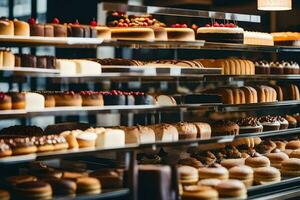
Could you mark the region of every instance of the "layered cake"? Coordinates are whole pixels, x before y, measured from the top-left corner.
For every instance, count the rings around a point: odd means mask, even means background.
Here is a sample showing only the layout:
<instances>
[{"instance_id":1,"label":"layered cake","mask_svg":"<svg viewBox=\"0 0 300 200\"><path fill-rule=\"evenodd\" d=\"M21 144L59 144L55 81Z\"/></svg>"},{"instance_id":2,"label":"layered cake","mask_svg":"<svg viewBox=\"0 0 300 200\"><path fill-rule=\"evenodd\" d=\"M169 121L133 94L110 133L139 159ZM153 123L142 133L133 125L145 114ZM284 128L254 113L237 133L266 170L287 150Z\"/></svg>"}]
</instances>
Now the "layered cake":
<instances>
[{"instance_id":1,"label":"layered cake","mask_svg":"<svg viewBox=\"0 0 300 200\"><path fill-rule=\"evenodd\" d=\"M244 34L244 44L253 45L261 45L270 46L274 46L274 42L273 37L272 35L268 33L256 32L245 31Z\"/></svg>"},{"instance_id":2,"label":"layered cake","mask_svg":"<svg viewBox=\"0 0 300 200\"><path fill-rule=\"evenodd\" d=\"M240 134L247 133L256 133L261 132L263 131L263 127L260 123L257 118L251 117L246 117L248 118L244 118L237 121L238 126L239 124L240 130Z\"/></svg>"},{"instance_id":3,"label":"layered cake","mask_svg":"<svg viewBox=\"0 0 300 200\"><path fill-rule=\"evenodd\" d=\"M299 41L300 39L300 33L296 32L274 32L276 33L271 33L273 37L275 45L282 45L291 46L296 45L297 41Z\"/></svg>"},{"instance_id":4,"label":"layered cake","mask_svg":"<svg viewBox=\"0 0 300 200\"><path fill-rule=\"evenodd\" d=\"M279 130L280 128L280 123L276 117L272 116L265 116L261 117L257 120L262 124L263 128L263 131L272 131Z\"/></svg>"},{"instance_id":5,"label":"layered cake","mask_svg":"<svg viewBox=\"0 0 300 200\"><path fill-rule=\"evenodd\" d=\"M239 43L243 44L244 42L244 31L242 28L238 27L234 24L231 23L227 24L220 24L216 22L214 24L210 25L211 24L207 24L205 25L207 26L198 28L197 33L196 39L200 40L204 40L210 42L230 43Z\"/></svg>"},{"instance_id":6,"label":"layered cake","mask_svg":"<svg viewBox=\"0 0 300 200\"><path fill-rule=\"evenodd\" d=\"M195 33L193 29L189 28L188 29L186 24L174 24L176 25L172 25L171 28L165 28L167 32L167 34L168 40L175 41L194 41L195 39Z\"/></svg>"}]
</instances>

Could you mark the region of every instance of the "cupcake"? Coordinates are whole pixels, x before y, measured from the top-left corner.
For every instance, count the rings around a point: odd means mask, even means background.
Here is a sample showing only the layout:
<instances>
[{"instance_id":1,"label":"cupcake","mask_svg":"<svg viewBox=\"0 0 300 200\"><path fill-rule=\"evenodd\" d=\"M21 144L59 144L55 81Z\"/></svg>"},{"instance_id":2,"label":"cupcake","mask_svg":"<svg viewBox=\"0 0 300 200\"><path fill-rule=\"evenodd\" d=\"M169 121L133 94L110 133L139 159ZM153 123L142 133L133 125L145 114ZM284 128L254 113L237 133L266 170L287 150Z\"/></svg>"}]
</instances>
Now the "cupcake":
<instances>
[{"instance_id":1,"label":"cupcake","mask_svg":"<svg viewBox=\"0 0 300 200\"><path fill-rule=\"evenodd\" d=\"M277 116L277 120L279 121L280 125L280 130L288 129L289 127L289 123L285 118L281 116Z\"/></svg>"},{"instance_id":2,"label":"cupcake","mask_svg":"<svg viewBox=\"0 0 300 200\"><path fill-rule=\"evenodd\" d=\"M271 74L283 74L284 72L284 67L282 63L278 62L271 62L270 65Z\"/></svg>"},{"instance_id":3,"label":"cupcake","mask_svg":"<svg viewBox=\"0 0 300 200\"><path fill-rule=\"evenodd\" d=\"M284 62L282 63L284 68L284 74L299 74L299 66L297 62L290 61L292 62Z\"/></svg>"},{"instance_id":4,"label":"cupcake","mask_svg":"<svg viewBox=\"0 0 300 200\"><path fill-rule=\"evenodd\" d=\"M266 131L275 131L280 129L280 122L276 119L278 118L269 115L268 116L264 116L259 118L258 121L262 124L263 128L264 133Z\"/></svg>"},{"instance_id":5,"label":"cupcake","mask_svg":"<svg viewBox=\"0 0 300 200\"><path fill-rule=\"evenodd\" d=\"M237 123L239 126L239 132L240 134L247 133L256 133L261 132L263 131L263 127L257 119L258 118L252 117L246 117L248 118L243 118L237 121Z\"/></svg>"},{"instance_id":6,"label":"cupcake","mask_svg":"<svg viewBox=\"0 0 300 200\"><path fill-rule=\"evenodd\" d=\"M257 61L259 62L255 62L255 74L270 74L271 72L269 63L265 61Z\"/></svg>"}]
</instances>

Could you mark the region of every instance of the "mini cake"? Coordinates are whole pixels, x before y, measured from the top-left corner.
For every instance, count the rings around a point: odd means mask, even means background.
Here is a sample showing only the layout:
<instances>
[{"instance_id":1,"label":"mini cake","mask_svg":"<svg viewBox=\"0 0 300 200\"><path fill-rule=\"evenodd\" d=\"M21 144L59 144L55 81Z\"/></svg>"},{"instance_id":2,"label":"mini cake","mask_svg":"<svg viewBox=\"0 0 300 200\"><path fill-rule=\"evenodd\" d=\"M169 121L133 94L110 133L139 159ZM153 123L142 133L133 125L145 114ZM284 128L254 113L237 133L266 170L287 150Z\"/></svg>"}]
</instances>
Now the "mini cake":
<instances>
[{"instance_id":1,"label":"mini cake","mask_svg":"<svg viewBox=\"0 0 300 200\"><path fill-rule=\"evenodd\" d=\"M286 154L282 152L278 149L275 149L270 152L271 153L266 154L266 157L268 157L271 163L271 166L276 168L279 169L281 168L281 163L285 160L289 159L289 156Z\"/></svg>"},{"instance_id":2,"label":"mini cake","mask_svg":"<svg viewBox=\"0 0 300 200\"><path fill-rule=\"evenodd\" d=\"M12 108L12 98L8 95L6 93L0 92L0 110L11 110Z\"/></svg>"},{"instance_id":3,"label":"mini cake","mask_svg":"<svg viewBox=\"0 0 300 200\"><path fill-rule=\"evenodd\" d=\"M267 157L263 156L256 152L251 152L249 157L245 160L245 164L253 168L265 167L269 167L270 165L270 161Z\"/></svg>"},{"instance_id":4,"label":"mini cake","mask_svg":"<svg viewBox=\"0 0 300 200\"><path fill-rule=\"evenodd\" d=\"M271 74L284 74L284 67L282 63L278 62L271 62L270 65Z\"/></svg>"},{"instance_id":5,"label":"mini cake","mask_svg":"<svg viewBox=\"0 0 300 200\"><path fill-rule=\"evenodd\" d=\"M199 40L204 40L210 42L232 43L238 43L243 44L244 42L244 31L243 29L238 27L234 24L230 23L231 24L220 24L216 22L212 25L207 24L205 25L207 26L198 28L196 38Z\"/></svg>"},{"instance_id":6,"label":"mini cake","mask_svg":"<svg viewBox=\"0 0 300 200\"><path fill-rule=\"evenodd\" d=\"M293 62L294 61L290 62L283 62L284 74L299 74L300 70L299 65L297 62Z\"/></svg>"},{"instance_id":7,"label":"mini cake","mask_svg":"<svg viewBox=\"0 0 300 200\"><path fill-rule=\"evenodd\" d=\"M180 122L175 125L177 129L179 135L179 139L196 139L197 137L197 127L193 124L192 123Z\"/></svg>"},{"instance_id":8,"label":"mini cake","mask_svg":"<svg viewBox=\"0 0 300 200\"><path fill-rule=\"evenodd\" d=\"M21 67L29 67L36 68L37 66L37 60L36 56L29 54L22 54L20 55L21 61Z\"/></svg>"},{"instance_id":9,"label":"mini cake","mask_svg":"<svg viewBox=\"0 0 300 200\"><path fill-rule=\"evenodd\" d=\"M257 61L259 62L255 62L255 74L270 74L271 72L270 66L268 62L262 61Z\"/></svg>"},{"instance_id":10,"label":"mini cake","mask_svg":"<svg viewBox=\"0 0 300 200\"><path fill-rule=\"evenodd\" d=\"M281 116L277 116L277 120L279 121L280 125L280 130L288 129L289 125L289 123L285 118Z\"/></svg>"},{"instance_id":11,"label":"mini cake","mask_svg":"<svg viewBox=\"0 0 300 200\"><path fill-rule=\"evenodd\" d=\"M239 180L243 182L247 188L251 187L253 183L253 181L254 175L253 177L254 172L252 168L248 166L242 165L240 166L236 166L229 169L229 178L231 179L235 179Z\"/></svg>"},{"instance_id":12,"label":"mini cake","mask_svg":"<svg viewBox=\"0 0 300 200\"><path fill-rule=\"evenodd\" d=\"M67 27L68 26L60 24L60 22L58 18L54 18L52 21L52 25L54 29L54 37L67 37L67 32L68 34Z\"/></svg>"},{"instance_id":13,"label":"mini cake","mask_svg":"<svg viewBox=\"0 0 300 200\"><path fill-rule=\"evenodd\" d=\"M30 36L30 27L28 23L23 21L20 21L16 19L13 20L14 26L14 35L19 36Z\"/></svg>"},{"instance_id":14,"label":"mini cake","mask_svg":"<svg viewBox=\"0 0 300 200\"><path fill-rule=\"evenodd\" d=\"M111 37L112 39L125 40L136 40L147 41L151 41L155 40L155 38L154 31L150 28L138 27L140 28L135 27L131 27L121 28L118 27L114 28L110 28L111 33Z\"/></svg>"},{"instance_id":15,"label":"mini cake","mask_svg":"<svg viewBox=\"0 0 300 200\"><path fill-rule=\"evenodd\" d=\"M44 36L47 37L54 37L54 28L52 24L44 24Z\"/></svg>"},{"instance_id":16,"label":"mini cake","mask_svg":"<svg viewBox=\"0 0 300 200\"><path fill-rule=\"evenodd\" d=\"M217 190L219 194L219 198L224 198L243 199L247 199L247 190L245 186L242 181L230 179L228 180L224 180L219 183L216 187Z\"/></svg>"},{"instance_id":17,"label":"mini cake","mask_svg":"<svg viewBox=\"0 0 300 200\"><path fill-rule=\"evenodd\" d=\"M42 24L37 24L36 20L34 18L30 18L29 20L28 18L28 22L30 26L30 36L40 36L44 37L45 36L45 32L44 25Z\"/></svg>"},{"instance_id":18,"label":"mini cake","mask_svg":"<svg viewBox=\"0 0 300 200\"><path fill-rule=\"evenodd\" d=\"M67 92L58 93L54 95L55 99L55 105L58 106L82 106L82 99L81 95L72 91L65 91Z\"/></svg>"},{"instance_id":19,"label":"mini cake","mask_svg":"<svg viewBox=\"0 0 300 200\"><path fill-rule=\"evenodd\" d=\"M179 181L183 186L188 185L193 185L197 183L198 181L199 176L198 175L198 170L196 168L189 166L181 166L177 168L177 169L179 176Z\"/></svg>"},{"instance_id":20,"label":"mini cake","mask_svg":"<svg viewBox=\"0 0 300 200\"><path fill-rule=\"evenodd\" d=\"M100 92L88 91L81 91L80 94L82 98L82 106L103 106L104 104L104 102L102 94Z\"/></svg>"},{"instance_id":21,"label":"mini cake","mask_svg":"<svg viewBox=\"0 0 300 200\"><path fill-rule=\"evenodd\" d=\"M132 92L131 94L134 96L135 100L135 105L154 105L155 103L154 97L143 92Z\"/></svg>"},{"instance_id":22,"label":"mini cake","mask_svg":"<svg viewBox=\"0 0 300 200\"><path fill-rule=\"evenodd\" d=\"M262 167L254 169L254 183L258 185L263 185L271 183L278 182L281 180L281 176L280 172L277 168L271 167Z\"/></svg>"},{"instance_id":23,"label":"mini cake","mask_svg":"<svg viewBox=\"0 0 300 200\"><path fill-rule=\"evenodd\" d=\"M4 17L1 17L0 20L0 35L8 35L13 36L14 34L14 25L13 21L11 21Z\"/></svg>"},{"instance_id":24,"label":"mini cake","mask_svg":"<svg viewBox=\"0 0 300 200\"><path fill-rule=\"evenodd\" d=\"M97 135L95 133L86 131L84 132L80 131L76 136L76 139L79 145L79 148L82 148L95 147L96 139L97 139Z\"/></svg>"},{"instance_id":25,"label":"mini cake","mask_svg":"<svg viewBox=\"0 0 300 200\"><path fill-rule=\"evenodd\" d=\"M199 179L217 178L218 179L224 180L228 179L229 175L228 170L220 165L218 164L211 164L206 167L200 168L198 169L199 175Z\"/></svg>"},{"instance_id":26,"label":"mini cake","mask_svg":"<svg viewBox=\"0 0 300 200\"><path fill-rule=\"evenodd\" d=\"M272 35L268 33L256 32L245 31L244 34L244 44L253 45L259 45L274 46L273 36Z\"/></svg>"},{"instance_id":27,"label":"mini cake","mask_svg":"<svg viewBox=\"0 0 300 200\"><path fill-rule=\"evenodd\" d=\"M280 129L280 123L277 119L276 117L270 116L269 115L267 116L259 117L258 121L263 125L263 131L275 131Z\"/></svg>"},{"instance_id":28,"label":"mini cake","mask_svg":"<svg viewBox=\"0 0 300 200\"><path fill-rule=\"evenodd\" d=\"M239 135L239 127L236 123L229 121L221 120L219 121L215 121L215 122L211 124L212 130L212 134L213 138L215 136L234 135Z\"/></svg>"},{"instance_id":29,"label":"mini cake","mask_svg":"<svg viewBox=\"0 0 300 200\"><path fill-rule=\"evenodd\" d=\"M123 92L116 90L114 90L110 92L101 92L101 93L103 96L104 101L104 105L126 105L126 97L123 93Z\"/></svg>"},{"instance_id":30,"label":"mini cake","mask_svg":"<svg viewBox=\"0 0 300 200\"><path fill-rule=\"evenodd\" d=\"M36 67L39 68L47 68L47 61L46 57L38 56L36 58Z\"/></svg>"},{"instance_id":31,"label":"mini cake","mask_svg":"<svg viewBox=\"0 0 300 200\"><path fill-rule=\"evenodd\" d=\"M195 39L195 33L193 29L189 28L188 29L186 24L175 24L170 27L172 28L165 28L165 29L167 32L167 37L169 41L194 41Z\"/></svg>"},{"instance_id":32,"label":"mini cake","mask_svg":"<svg viewBox=\"0 0 300 200\"><path fill-rule=\"evenodd\" d=\"M67 25L68 37L84 37L84 30L83 26L80 25L77 19L76 22L72 24L73 23L71 23Z\"/></svg>"},{"instance_id":33,"label":"mini cake","mask_svg":"<svg viewBox=\"0 0 300 200\"><path fill-rule=\"evenodd\" d=\"M299 177L300 175L300 159L296 158L291 158L287 160L286 160L281 163L281 170L280 170L283 176L294 177Z\"/></svg>"},{"instance_id":34,"label":"mini cake","mask_svg":"<svg viewBox=\"0 0 300 200\"><path fill-rule=\"evenodd\" d=\"M195 200L208 199L213 200L217 200L218 198L218 192L214 189L210 187L206 186L194 185L190 185L192 186L185 186L184 189L182 196L181 194L181 199L184 200L191 200L191 199Z\"/></svg>"},{"instance_id":35,"label":"mini cake","mask_svg":"<svg viewBox=\"0 0 300 200\"><path fill-rule=\"evenodd\" d=\"M237 121L237 123L239 126L239 132L240 134L247 133L258 133L263 131L263 127L259 122L257 118L251 117L246 117L248 118L243 118Z\"/></svg>"},{"instance_id":36,"label":"mini cake","mask_svg":"<svg viewBox=\"0 0 300 200\"><path fill-rule=\"evenodd\" d=\"M10 92L7 94L11 97L12 101L12 109L25 109L26 104L25 99L25 93L14 92Z\"/></svg>"}]
</instances>

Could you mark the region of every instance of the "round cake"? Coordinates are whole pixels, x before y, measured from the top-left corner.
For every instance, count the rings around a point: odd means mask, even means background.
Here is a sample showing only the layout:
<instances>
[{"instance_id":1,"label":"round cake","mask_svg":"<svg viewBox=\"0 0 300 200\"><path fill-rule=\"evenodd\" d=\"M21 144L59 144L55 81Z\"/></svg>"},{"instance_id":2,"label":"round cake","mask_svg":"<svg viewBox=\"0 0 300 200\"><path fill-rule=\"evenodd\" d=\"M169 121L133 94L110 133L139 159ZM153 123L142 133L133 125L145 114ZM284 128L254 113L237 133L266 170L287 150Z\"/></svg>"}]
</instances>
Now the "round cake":
<instances>
[{"instance_id":1,"label":"round cake","mask_svg":"<svg viewBox=\"0 0 300 200\"><path fill-rule=\"evenodd\" d=\"M117 27L115 28L110 28L111 32L111 37L112 39L127 40L134 40L149 41L155 40L155 36L154 31L150 28L135 27L131 27L121 28Z\"/></svg>"},{"instance_id":2,"label":"round cake","mask_svg":"<svg viewBox=\"0 0 300 200\"><path fill-rule=\"evenodd\" d=\"M12 98L8 95L2 92L0 92L0 110L11 110L12 108Z\"/></svg>"},{"instance_id":3,"label":"round cake","mask_svg":"<svg viewBox=\"0 0 300 200\"><path fill-rule=\"evenodd\" d=\"M242 28L238 27L234 24L230 23L231 24L220 24L216 22L212 25L208 24L204 27L202 27L198 28L196 38L199 40L204 40L210 42L230 43L238 43L243 44L244 42L244 31Z\"/></svg>"},{"instance_id":4,"label":"round cake","mask_svg":"<svg viewBox=\"0 0 300 200\"><path fill-rule=\"evenodd\" d=\"M246 133L256 133L261 132L263 131L263 127L255 117L246 117L248 118L243 118L237 121L237 125L238 124L240 129L239 133L241 134Z\"/></svg>"},{"instance_id":5,"label":"round cake","mask_svg":"<svg viewBox=\"0 0 300 200\"><path fill-rule=\"evenodd\" d=\"M233 135L239 135L239 126L235 123L230 121L220 120L215 122L211 125L212 129L212 136L216 136Z\"/></svg>"},{"instance_id":6,"label":"round cake","mask_svg":"<svg viewBox=\"0 0 300 200\"><path fill-rule=\"evenodd\" d=\"M14 24L14 35L21 36L30 36L30 27L28 23L23 21L20 21L16 19L15 18L13 22Z\"/></svg>"},{"instance_id":7,"label":"round cake","mask_svg":"<svg viewBox=\"0 0 300 200\"><path fill-rule=\"evenodd\" d=\"M81 95L72 91L67 91L69 92L65 92L57 94L54 95L55 99L55 105L58 106L81 106L82 104L82 100Z\"/></svg>"},{"instance_id":8,"label":"round cake","mask_svg":"<svg viewBox=\"0 0 300 200\"><path fill-rule=\"evenodd\" d=\"M52 25L54 29L54 37L67 37L67 26L65 25L60 24L60 22L58 18L54 18L52 21Z\"/></svg>"},{"instance_id":9,"label":"round cake","mask_svg":"<svg viewBox=\"0 0 300 200\"><path fill-rule=\"evenodd\" d=\"M81 91L80 94L82 98L82 106L103 106L104 104L104 102L102 94L100 92L88 91Z\"/></svg>"},{"instance_id":10,"label":"round cake","mask_svg":"<svg viewBox=\"0 0 300 200\"><path fill-rule=\"evenodd\" d=\"M14 34L14 23L6 18L5 17L1 17L0 20L0 35L8 35L13 36Z\"/></svg>"},{"instance_id":11,"label":"round cake","mask_svg":"<svg viewBox=\"0 0 300 200\"><path fill-rule=\"evenodd\" d=\"M195 39L195 34L193 29L188 28L185 26L173 26L170 28L165 28L165 29L167 32L167 36L169 41L194 41Z\"/></svg>"}]
</instances>

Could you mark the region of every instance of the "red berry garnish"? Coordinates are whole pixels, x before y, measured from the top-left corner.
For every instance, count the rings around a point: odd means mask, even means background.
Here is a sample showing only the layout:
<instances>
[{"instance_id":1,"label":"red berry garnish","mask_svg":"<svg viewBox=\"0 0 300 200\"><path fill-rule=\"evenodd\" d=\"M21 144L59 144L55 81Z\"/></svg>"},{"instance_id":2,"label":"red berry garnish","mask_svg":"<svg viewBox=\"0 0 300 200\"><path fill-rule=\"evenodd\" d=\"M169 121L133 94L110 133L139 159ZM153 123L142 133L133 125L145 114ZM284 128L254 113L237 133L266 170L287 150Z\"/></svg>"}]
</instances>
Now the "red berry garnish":
<instances>
[{"instance_id":1,"label":"red berry garnish","mask_svg":"<svg viewBox=\"0 0 300 200\"><path fill-rule=\"evenodd\" d=\"M80 24L78 20L77 20L72 24L76 25L80 25Z\"/></svg>"},{"instance_id":2,"label":"red berry garnish","mask_svg":"<svg viewBox=\"0 0 300 200\"><path fill-rule=\"evenodd\" d=\"M182 24L181 27L182 28L187 28L187 25L186 24Z\"/></svg>"},{"instance_id":3,"label":"red berry garnish","mask_svg":"<svg viewBox=\"0 0 300 200\"><path fill-rule=\"evenodd\" d=\"M235 28L237 26L235 24L231 23L229 25L230 28Z\"/></svg>"},{"instance_id":4,"label":"red berry garnish","mask_svg":"<svg viewBox=\"0 0 300 200\"><path fill-rule=\"evenodd\" d=\"M97 22L94 18L90 23L91 26L97 26Z\"/></svg>"},{"instance_id":5,"label":"red berry garnish","mask_svg":"<svg viewBox=\"0 0 300 200\"><path fill-rule=\"evenodd\" d=\"M54 19L53 17L52 23L55 24L60 24L60 23L59 19L55 17Z\"/></svg>"},{"instance_id":6,"label":"red berry garnish","mask_svg":"<svg viewBox=\"0 0 300 200\"><path fill-rule=\"evenodd\" d=\"M191 28L195 30L199 28L198 27L196 24L193 24Z\"/></svg>"},{"instance_id":7,"label":"red berry garnish","mask_svg":"<svg viewBox=\"0 0 300 200\"><path fill-rule=\"evenodd\" d=\"M211 25L210 24L206 24L205 27L211 27Z\"/></svg>"},{"instance_id":8,"label":"red berry garnish","mask_svg":"<svg viewBox=\"0 0 300 200\"><path fill-rule=\"evenodd\" d=\"M213 27L220 27L220 26L218 22L215 22L213 25Z\"/></svg>"},{"instance_id":9,"label":"red berry garnish","mask_svg":"<svg viewBox=\"0 0 300 200\"><path fill-rule=\"evenodd\" d=\"M35 18L32 18L32 17L28 19L28 23L32 25L36 24L36 22Z\"/></svg>"},{"instance_id":10,"label":"red berry garnish","mask_svg":"<svg viewBox=\"0 0 300 200\"><path fill-rule=\"evenodd\" d=\"M225 27L225 25L223 24L218 25L221 27Z\"/></svg>"}]
</instances>

